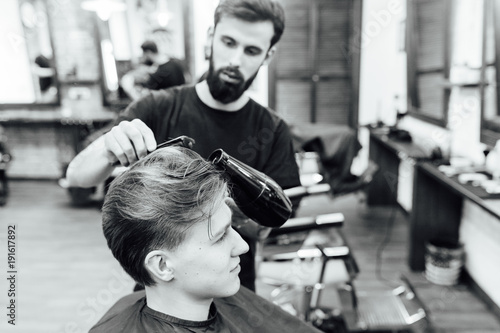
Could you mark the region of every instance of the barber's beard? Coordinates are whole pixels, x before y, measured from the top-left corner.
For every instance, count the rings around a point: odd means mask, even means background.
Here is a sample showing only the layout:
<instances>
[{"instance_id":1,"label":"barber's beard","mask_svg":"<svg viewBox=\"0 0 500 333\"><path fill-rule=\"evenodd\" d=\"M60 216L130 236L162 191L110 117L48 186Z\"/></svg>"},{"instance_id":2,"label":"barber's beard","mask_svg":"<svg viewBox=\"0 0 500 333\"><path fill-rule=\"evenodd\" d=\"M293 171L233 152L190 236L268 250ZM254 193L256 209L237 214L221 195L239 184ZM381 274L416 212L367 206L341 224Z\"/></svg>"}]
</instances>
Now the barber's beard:
<instances>
[{"instance_id":1,"label":"barber's beard","mask_svg":"<svg viewBox=\"0 0 500 333\"><path fill-rule=\"evenodd\" d=\"M212 57L210 57L210 62L209 71L207 77L207 81L210 92L213 98L221 103L226 104L233 102L239 99L246 90L250 87L258 73L258 71L246 81L245 81L243 76L237 67L229 66L221 68L216 71L215 72ZM221 73L224 73L232 78L236 78L238 82L233 84L220 78Z\"/></svg>"}]
</instances>

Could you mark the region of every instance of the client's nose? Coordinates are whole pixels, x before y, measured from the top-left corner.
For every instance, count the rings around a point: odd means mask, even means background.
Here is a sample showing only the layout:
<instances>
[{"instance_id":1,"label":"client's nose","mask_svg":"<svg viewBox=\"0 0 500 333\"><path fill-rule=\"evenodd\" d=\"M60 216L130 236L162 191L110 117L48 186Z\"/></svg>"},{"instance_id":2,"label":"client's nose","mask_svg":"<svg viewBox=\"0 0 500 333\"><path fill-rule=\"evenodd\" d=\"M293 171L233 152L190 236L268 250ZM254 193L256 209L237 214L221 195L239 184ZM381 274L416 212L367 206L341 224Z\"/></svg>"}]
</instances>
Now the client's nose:
<instances>
[{"instance_id":1,"label":"client's nose","mask_svg":"<svg viewBox=\"0 0 500 333\"><path fill-rule=\"evenodd\" d=\"M249 251L249 246L245 240L240 236L240 234L233 230L233 231L235 235L235 246L234 246L232 255L234 256L238 256L243 254Z\"/></svg>"}]
</instances>

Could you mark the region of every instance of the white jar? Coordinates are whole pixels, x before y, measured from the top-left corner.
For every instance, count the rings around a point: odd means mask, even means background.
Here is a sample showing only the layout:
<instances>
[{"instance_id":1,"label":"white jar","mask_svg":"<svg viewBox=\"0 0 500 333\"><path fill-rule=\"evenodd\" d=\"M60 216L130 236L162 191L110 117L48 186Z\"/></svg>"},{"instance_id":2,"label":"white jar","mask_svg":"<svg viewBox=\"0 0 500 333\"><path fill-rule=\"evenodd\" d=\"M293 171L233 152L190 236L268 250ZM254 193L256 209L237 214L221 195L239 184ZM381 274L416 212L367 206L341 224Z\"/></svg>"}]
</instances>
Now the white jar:
<instances>
[{"instance_id":1,"label":"white jar","mask_svg":"<svg viewBox=\"0 0 500 333\"><path fill-rule=\"evenodd\" d=\"M498 180L500 181L500 140L498 140L495 145L494 149L489 153L486 159L486 163L485 165L486 171L490 173L493 177L493 179Z\"/></svg>"}]
</instances>

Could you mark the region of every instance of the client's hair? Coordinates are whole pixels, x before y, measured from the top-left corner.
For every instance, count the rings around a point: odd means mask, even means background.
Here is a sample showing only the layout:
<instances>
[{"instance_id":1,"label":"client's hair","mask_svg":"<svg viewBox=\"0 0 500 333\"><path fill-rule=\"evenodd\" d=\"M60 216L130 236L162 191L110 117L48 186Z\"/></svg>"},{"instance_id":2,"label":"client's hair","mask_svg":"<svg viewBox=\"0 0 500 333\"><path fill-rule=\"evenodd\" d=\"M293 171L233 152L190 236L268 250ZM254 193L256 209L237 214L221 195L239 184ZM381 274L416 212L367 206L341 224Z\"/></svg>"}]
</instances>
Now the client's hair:
<instances>
[{"instance_id":1,"label":"client's hair","mask_svg":"<svg viewBox=\"0 0 500 333\"><path fill-rule=\"evenodd\" d=\"M146 286L154 286L155 282L145 267L145 258L149 252L159 249L175 250L184 240L188 229L194 224L207 221L207 234L210 227L210 218L219 206L224 202L228 189L223 173L195 152L187 148L175 147L160 148L137 162L112 182L106 195L102 211L103 227L104 235L113 254L127 273L137 282Z\"/></svg>"},{"instance_id":2,"label":"client's hair","mask_svg":"<svg viewBox=\"0 0 500 333\"><path fill-rule=\"evenodd\" d=\"M257 22L268 21L272 22L274 29L274 36L272 37L270 47L277 43L280 39L283 33L285 26L285 16L284 11L280 3L272 0L221 0L215 11L214 18L214 26L217 25L222 17L227 16L237 18L249 22Z\"/></svg>"}]
</instances>

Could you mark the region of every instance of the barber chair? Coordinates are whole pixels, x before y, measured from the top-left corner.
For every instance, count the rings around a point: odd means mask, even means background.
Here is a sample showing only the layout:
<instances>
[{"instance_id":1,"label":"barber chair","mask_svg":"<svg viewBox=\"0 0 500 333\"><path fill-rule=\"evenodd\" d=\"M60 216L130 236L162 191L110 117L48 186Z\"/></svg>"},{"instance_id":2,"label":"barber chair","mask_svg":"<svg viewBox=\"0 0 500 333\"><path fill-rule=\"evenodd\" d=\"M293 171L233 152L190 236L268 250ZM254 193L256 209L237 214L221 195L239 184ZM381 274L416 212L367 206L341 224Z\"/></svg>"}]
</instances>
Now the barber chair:
<instances>
[{"instance_id":1,"label":"barber chair","mask_svg":"<svg viewBox=\"0 0 500 333\"><path fill-rule=\"evenodd\" d=\"M257 293L279 305L284 309L326 332L429 332L425 309L407 280L403 276L398 287L392 290L368 291L356 288L355 280L359 270L352 250L342 232L341 228L344 222L344 215L339 213L305 217L293 217L281 227L272 231L268 238L259 244L257 259L258 274ZM329 186L323 183L314 184L314 179L319 180L322 176L302 173L303 183L310 181L309 185L283 191L291 198L331 193Z\"/></svg>"}]
</instances>

